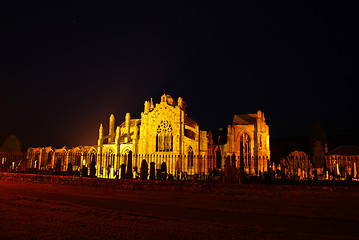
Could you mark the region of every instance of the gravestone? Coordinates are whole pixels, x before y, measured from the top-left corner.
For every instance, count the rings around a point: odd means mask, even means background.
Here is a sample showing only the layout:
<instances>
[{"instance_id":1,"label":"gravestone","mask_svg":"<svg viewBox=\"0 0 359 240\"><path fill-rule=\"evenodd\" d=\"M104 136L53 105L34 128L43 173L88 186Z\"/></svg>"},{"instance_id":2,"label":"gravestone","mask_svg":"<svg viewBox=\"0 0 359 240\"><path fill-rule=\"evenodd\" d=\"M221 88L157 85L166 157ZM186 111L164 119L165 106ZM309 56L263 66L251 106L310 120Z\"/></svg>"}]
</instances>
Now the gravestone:
<instances>
[{"instance_id":1,"label":"gravestone","mask_svg":"<svg viewBox=\"0 0 359 240\"><path fill-rule=\"evenodd\" d=\"M125 179L126 177L126 164L121 164L121 171L120 176L121 174L121 179Z\"/></svg>"},{"instance_id":2,"label":"gravestone","mask_svg":"<svg viewBox=\"0 0 359 240\"><path fill-rule=\"evenodd\" d=\"M140 175L140 179L143 180L147 180L148 174L148 165L146 161L147 160L142 160L141 164Z\"/></svg>"},{"instance_id":3,"label":"gravestone","mask_svg":"<svg viewBox=\"0 0 359 240\"><path fill-rule=\"evenodd\" d=\"M155 162L151 162L150 165L150 175L149 179L151 180L155 180Z\"/></svg>"}]
</instances>

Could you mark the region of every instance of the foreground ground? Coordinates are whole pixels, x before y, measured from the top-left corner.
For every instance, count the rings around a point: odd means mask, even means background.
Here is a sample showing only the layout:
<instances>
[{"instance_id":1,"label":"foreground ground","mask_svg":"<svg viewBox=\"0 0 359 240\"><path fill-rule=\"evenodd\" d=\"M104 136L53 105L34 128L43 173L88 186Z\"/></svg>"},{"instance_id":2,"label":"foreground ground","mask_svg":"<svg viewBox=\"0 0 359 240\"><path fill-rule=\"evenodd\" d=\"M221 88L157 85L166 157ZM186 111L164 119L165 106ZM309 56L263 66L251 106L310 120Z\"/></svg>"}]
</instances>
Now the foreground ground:
<instances>
[{"instance_id":1,"label":"foreground ground","mask_svg":"<svg viewBox=\"0 0 359 240\"><path fill-rule=\"evenodd\" d=\"M195 186L192 190L174 189L157 191L145 190L124 190L102 187L94 187L0 180L0 239L359 239L359 189L355 187L319 187L301 186L247 185L226 187L209 192Z\"/></svg>"}]
</instances>

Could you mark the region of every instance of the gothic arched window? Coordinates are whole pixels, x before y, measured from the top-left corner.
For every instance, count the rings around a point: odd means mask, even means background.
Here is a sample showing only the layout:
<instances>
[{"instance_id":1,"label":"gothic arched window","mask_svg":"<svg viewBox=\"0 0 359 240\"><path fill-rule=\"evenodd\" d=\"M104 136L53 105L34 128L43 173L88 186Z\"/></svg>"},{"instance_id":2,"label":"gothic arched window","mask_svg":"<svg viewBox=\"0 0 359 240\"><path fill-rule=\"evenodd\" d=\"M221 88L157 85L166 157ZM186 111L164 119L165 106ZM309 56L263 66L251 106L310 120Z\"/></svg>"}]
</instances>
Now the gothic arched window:
<instances>
[{"instance_id":1,"label":"gothic arched window","mask_svg":"<svg viewBox=\"0 0 359 240\"><path fill-rule=\"evenodd\" d=\"M78 151L74 154L74 165L79 166L81 165L81 153L82 152Z\"/></svg>"},{"instance_id":2,"label":"gothic arched window","mask_svg":"<svg viewBox=\"0 0 359 240\"><path fill-rule=\"evenodd\" d=\"M106 160L105 166L108 167L113 167L114 165L115 154L114 153L111 149L109 149L106 154L106 158L105 162Z\"/></svg>"},{"instance_id":3,"label":"gothic arched window","mask_svg":"<svg viewBox=\"0 0 359 240\"><path fill-rule=\"evenodd\" d=\"M45 164L46 166L52 163L52 159L53 153L51 150L50 152L48 152L47 156L47 160Z\"/></svg>"},{"instance_id":4,"label":"gothic arched window","mask_svg":"<svg viewBox=\"0 0 359 240\"><path fill-rule=\"evenodd\" d=\"M250 140L250 138L248 134L247 133L243 133L240 138L240 161L245 165L243 166L248 166L250 165L251 157Z\"/></svg>"},{"instance_id":5,"label":"gothic arched window","mask_svg":"<svg viewBox=\"0 0 359 240\"><path fill-rule=\"evenodd\" d=\"M158 125L156 137L156 151L159 152L164 152L173 151L173 141L172 128L170 124L166 120L162 120L160 124Z\"/></svg>"}]
</instances>

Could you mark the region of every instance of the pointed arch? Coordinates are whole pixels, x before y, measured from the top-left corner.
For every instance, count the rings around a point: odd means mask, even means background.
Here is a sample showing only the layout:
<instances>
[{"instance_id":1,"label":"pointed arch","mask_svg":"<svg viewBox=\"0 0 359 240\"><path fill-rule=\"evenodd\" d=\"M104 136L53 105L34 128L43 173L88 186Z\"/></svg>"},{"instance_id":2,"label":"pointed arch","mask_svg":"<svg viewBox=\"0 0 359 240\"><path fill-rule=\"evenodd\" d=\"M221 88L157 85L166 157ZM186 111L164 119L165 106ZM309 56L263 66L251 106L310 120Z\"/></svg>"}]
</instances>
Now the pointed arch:
<instances>
[{"instance_id":1,"label":"pointed arch","mask_svg":"<svg viewBox=\"0 0 359 240\"><path fill-rule=\"evenodd\" d=\"M69 164L70 162L75 170L76 170L81 167L82 150L80 147L74 147L76 148L72 148L69 152Z\"/></svg>"},{"instance_id":2,"label":"pointed arch","mask_svg":"<svg viewBox=\"0 0 359 240\"><path fill-rule=\"evenodd\" d=\"M115 156L114 151L112 148L108 148L105 155L105 167L114 167L115 160Z\"/></svg>"},{"instance_id":3,"label":"pointed arch","mask_svg":"<svg viewBox=\"0 0 359 240\"><path fill-rule=\"evenodd\" d=\"M40 150L37 150L35 153L34 164L34 168L39 169L40 154Z\"/></svg>"},{"instance_id":4,"label":"pointed arch","mask_svg":"<svg viewBox=\"0 0 359 240\"><path fill-rule=\"evenodd\" d=\"M68 152L68 149L65 147L63 147L63 148L55 150L55 167L57 172L61 171L65 169L66 160Z\"/></svg>"},{"instance_id":5,"label":"pointed arch","mask_svg":"<svg viewBox=\"0 0 359 240\"><path fill-rule=\"evenodd\" d=\"M129 147L127 147L122 150L121 154L123 157L123 163L127 165L125 166L130 166L130 164L132 169L132 156L133 158L132 149Z\"/></svg>"},{"instance_id":6,"label":"pointed arch","mask_svg":"<svg viewBox=\"0 0 359 240\"><path fill-rule=\"evenodd\" d=\"M91 147L87 152L87 157L85 158L87 166L91 166L91 164L95 164L96 166L97 162L97 158L98 152L96 148L95 147Z\"/></svg>"},{"instance_id":7,"label":"pointed arch","mask_svg":"<svg viewBox=\"0 0 359 240\"><path fill-rule=\"evenodd\" d=\"M127 155L127 162L124 163L127 165L127 176L130 178L132 178L132 169L133 167L132 158L133 154L132 156L132 151L130 150Z\"/></svg>"},{"instance_id":8,"label":"pointed arch","mask_svg":"<svg viewBox=\"0 0 359 240\"><path fill-rule=\"evenodd\" d=\"M45 160L44 165L46 168L51 168L52 166L52 161L54 154L54 152L55 151L51 150L47 152L47 155Z\"/></svg>"},{"instance_id":9,"label":"pointed arch","mask_svg":"<svg viewBox=\"0 0 359 240\"><path fill-rule=\"evenodd\" d=\"M162 120L158 126L157 128L156 137L156 152L172 152L173 150L173 140L172 127L170 123L166 120Z\"/></svg>"},{"instance_id":10,"label":"pointed arch","mask_svg":"<svg viewBox=\"0 0 359 240\"><path fill-rule=\"evenodd\" d=\"M249 167L251 164L252 153L251 152L251 138L247 131L242 130L240 134L238 139L239 141L239 148L240 152L239 153L239 157L240 165L244 164L242 165Z\"/></svg>"}]
</instances>

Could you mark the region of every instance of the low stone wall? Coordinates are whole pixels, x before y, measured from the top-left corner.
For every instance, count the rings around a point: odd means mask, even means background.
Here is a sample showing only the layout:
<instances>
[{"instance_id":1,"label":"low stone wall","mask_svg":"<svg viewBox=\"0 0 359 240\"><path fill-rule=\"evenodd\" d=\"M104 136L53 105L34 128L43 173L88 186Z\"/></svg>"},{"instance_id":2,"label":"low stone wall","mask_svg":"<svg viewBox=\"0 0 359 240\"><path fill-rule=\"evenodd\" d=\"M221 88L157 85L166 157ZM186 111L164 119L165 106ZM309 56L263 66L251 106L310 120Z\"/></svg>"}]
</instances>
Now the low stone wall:
<instances>
[{"instance_id":1,"label":"low stone wall","mask_svg":"<svg viewBox=\"0 0 359 240\"><path fill-rule=\"evenodd\" d=\"M121 190L139 190L162 191L203 191L209 191L214 188L219 188L216 183L193 182L175 181L164 181L142 180L114 179L83 177L62 176L52 175L27 174L19 173L12 173L0 172L0 180L9 181L15 181L20 182L24 181L29 182L34 182L48 184L55 184L64 185L81 186L100 187L113 188Z\"/></svg>"},{"instance_id":2,"label":"low stone wall","mask_svg":"<svg viewBox=\"0 0 359 240\"><path fill-rule=\"evenodd\" d=\"M47 184L53 184L77 186L97 187L110 188L126 191L133 191L137 190L142 191L176 191L196 193L227 194L239 195L272 191L277 192L278 190L289 193L294 192L298 193L298 192L314 194L312 192L359 192L359 182L334 181L319 181L315 182L297 181L292 181L278 182L274 181L270 184L221 184L218 182L198 181L194 182L186 181L165 181L143 180L112 179L81 177L32 174L14 173L0 172L0 181L33 182Z\"/></svg>"}]
</instances>

